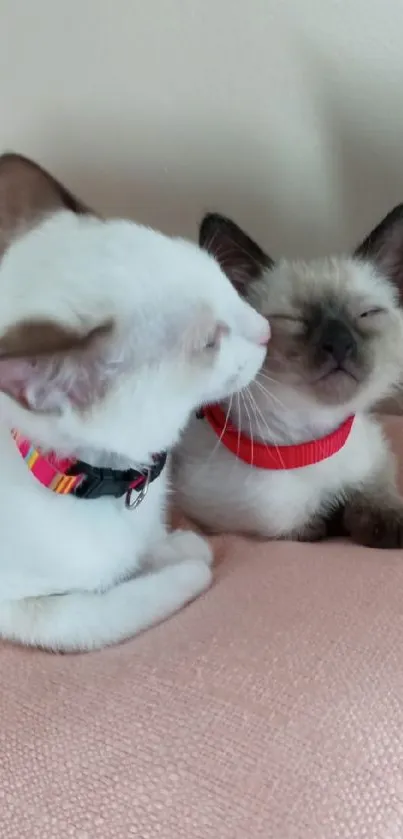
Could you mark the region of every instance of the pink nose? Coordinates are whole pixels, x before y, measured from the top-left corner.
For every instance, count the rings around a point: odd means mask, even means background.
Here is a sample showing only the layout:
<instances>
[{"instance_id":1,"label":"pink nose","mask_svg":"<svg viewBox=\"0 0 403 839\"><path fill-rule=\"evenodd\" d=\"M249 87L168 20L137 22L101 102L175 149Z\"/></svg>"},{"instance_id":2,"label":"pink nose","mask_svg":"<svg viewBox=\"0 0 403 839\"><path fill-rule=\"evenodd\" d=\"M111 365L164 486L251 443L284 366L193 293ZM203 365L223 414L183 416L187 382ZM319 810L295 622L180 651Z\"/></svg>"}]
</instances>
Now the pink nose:
<instances>
[{"instance_id":1,"label":"pink nose","mask_svg":"<svg viewBox=\"0 0 403 839\"><path fill-rule=\"evenodd\" d=\"M271 333L269 324L267 321L265 325L264 333L259 341L259 345L264 346L265 346L269 343Z\"/></svg>"}]
</instances>

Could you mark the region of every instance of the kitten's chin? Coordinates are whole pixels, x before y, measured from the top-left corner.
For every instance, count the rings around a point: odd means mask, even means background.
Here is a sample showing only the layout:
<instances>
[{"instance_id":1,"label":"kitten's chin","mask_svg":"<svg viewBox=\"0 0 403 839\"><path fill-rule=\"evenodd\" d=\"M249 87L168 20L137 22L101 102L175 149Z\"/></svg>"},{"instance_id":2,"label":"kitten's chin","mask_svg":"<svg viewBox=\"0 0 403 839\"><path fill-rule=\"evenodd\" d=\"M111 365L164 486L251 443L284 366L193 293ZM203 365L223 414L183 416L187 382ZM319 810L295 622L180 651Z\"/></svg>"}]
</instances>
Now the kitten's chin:
<instances>
[{"instance_id":1,"label":"kitten's chin","mask_svg":"<svg viewBox=\"0 0 403 839\"><path fill-rule=\"evenodd\" d=\"M328 373L316 380L312 388L316 399L326 405L341 405L350 402L357 394L360 388L360 382L350 372L340 369Z\"/></svg>"}]
</instances>

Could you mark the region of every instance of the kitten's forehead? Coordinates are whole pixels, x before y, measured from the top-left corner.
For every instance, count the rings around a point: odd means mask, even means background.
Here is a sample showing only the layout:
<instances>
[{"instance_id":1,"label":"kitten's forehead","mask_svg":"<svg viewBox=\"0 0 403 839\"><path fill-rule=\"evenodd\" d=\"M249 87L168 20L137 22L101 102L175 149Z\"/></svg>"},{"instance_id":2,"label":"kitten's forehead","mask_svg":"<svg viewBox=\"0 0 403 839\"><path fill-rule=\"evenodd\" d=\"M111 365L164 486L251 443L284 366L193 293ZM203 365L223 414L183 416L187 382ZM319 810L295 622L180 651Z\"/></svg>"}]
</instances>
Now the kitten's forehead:
<instances>
[{"instance_id":1,"label":"kitten's forehead","mask_svg":"<svg viewBox=\"0 0 403 839\"><path fill-rule=\"evenodd\" d=\"M348 306L367 301L376 306L390 308L397 304L397 295L392 285L377 273L373 264L348 257L311 260L310 262L281 260L273 271L267 271L261 281L253 286L252 295L256 303L263 308L268 307L267 313L274 312L274 308L279 310L302 309L307 303L320 305L327 301L333 301L342 306Z\"/></svg>"},{"instance_id":2,"label":"kitten's forehead","mask_svg":"<svg viewBox=\"0 0 403 839\"><path fill-rule=\"evenodd\" d=\"M74 322L78 313L95 322L108 313L118 319L130 318L134 314L185 309L206 301L213 303L223 287L221 271L213 257L193 244L181 239L172 239L150 229L122 220L103 221L92 217L79 217L67 212L59 212L14 243L3 259L0 274L0 292L3 298L0 325L17 320L22 316L33 317L45 314ZM236 297L227 281L223 292L230 291Z\"/></svg>"}]
</instances>

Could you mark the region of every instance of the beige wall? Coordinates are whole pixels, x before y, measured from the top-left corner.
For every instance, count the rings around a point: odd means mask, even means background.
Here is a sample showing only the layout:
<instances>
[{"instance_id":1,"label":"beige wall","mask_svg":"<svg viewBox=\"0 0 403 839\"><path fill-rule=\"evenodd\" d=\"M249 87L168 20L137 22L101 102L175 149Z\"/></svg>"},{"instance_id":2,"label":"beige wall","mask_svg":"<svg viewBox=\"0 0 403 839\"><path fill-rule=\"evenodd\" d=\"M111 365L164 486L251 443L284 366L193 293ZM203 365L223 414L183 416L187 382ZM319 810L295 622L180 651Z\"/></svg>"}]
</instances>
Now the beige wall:
<instances>
[{"instance_id":1,"label":"beige wall","mask_svg":"<svg viewBox=\"0 0 403 839\"><path fill-rule=\"evenodd\" d=\"M276 255L283 250L292 254L347 247L395 202L403 199L403 0L125 0L0 0L0 149L12 148L33 156L101 210L124 213L171 231L195 235L197 220L207 207L221 210L242 222Z\"/></svg>"}]
</instances>

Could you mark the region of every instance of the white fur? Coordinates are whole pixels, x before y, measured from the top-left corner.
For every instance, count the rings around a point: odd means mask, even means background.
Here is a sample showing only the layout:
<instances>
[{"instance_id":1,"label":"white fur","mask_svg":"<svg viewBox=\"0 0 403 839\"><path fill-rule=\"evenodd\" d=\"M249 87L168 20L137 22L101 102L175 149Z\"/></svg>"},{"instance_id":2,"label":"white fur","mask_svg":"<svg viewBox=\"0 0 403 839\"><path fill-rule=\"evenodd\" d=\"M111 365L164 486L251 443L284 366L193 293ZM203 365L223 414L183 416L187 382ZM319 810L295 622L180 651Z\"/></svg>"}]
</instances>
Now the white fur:
<instances>
[{"instance_id":1,"label":"white fur","mask_svg":"<svg viewBox=\"0 0 403 839\"><path fill-rule=\"evenodd\" d=\"M249 297L260 311L268 315L290 309L291 290L306 300L320 298L329 289L362 310L380 307L385 310L385 336L377 346L378 361L366 384L347 404L323 406L291 380L288 384L260 373L244 394L225 404L233 424L253 439L276 445L296 444L323 437L335 429L351 414L355 414L354 426L344 447L331 458L303 469L271 471L252 467L238 459L221 444L207 422L193 419L186 430L176 455L175 482L178 502L185 512L206 527L215 531L226 530L257 534L267 538L281 538L299 531L316 513L323 512L348 491L359 488L384 469L393 469L386 442L376 419L365 412L395 387L401 376L401 362L403 351L403 319L392 286L369 264L350 259L335 259L300 263L281 262L275 269L253 285ZM272 350L269 343L268 360Z\"/></svg>"},{"instance_id":2,"label":"white fur","mask_svg":"<svg viewBox=\"0 0 403 839\"><path fill-rule=\"evenodd\" d=\"M331 458L303 469L273 471L253 468L237 458L222 445L217 445L217 438L207 422L192 420L183 438L175 476L179 505L192 517L214 531L226 530L260 535L267 538L280 538L300 528L314 514L341 495L344 487L358 487L373 471L375 466L382 463L385 453L385 444L379 427L373 418L359 414L355 420L352 431L345 446ZM234 412L233 421L238 415Z\"/></svg>"},{"instance_id":3,"label":"white fur","mask_svg":"<svg viewBox=\"0 0 403 839\"><path fill-rule=\"evenodd\" d=\"M0 267L0 339L14 323L43 317L85 333L110 317L114 319L113 334L96 345L94 358L47 360L33 367L24 360L0 363L0 495L0 527L2 546L0 557L0 635L25 643L64 650L96 648L126 638L165 618L203 591L211 581L211 556L209 546L192 532L167 534L164 513L167 491L167 470L151 485L147 496L136 511L127 511L123 499L82 500L58 495L40 485L27 469L9 432L14 427L45 449L80 457L97 465L140 466L149 463L152 452L172 448L191 413L202 403L220 398L246 385L262 363L268 330L265 320L240 300L214 259L187 241L169 239L160 234L125 221L101 221L60 211L12 244ZM74 382L86 383L92 388L93 378L102 391L83 412L74 404ZM29 410L9 395L10 384L20 376ZM204 349L217 324L224 324L218 350Z\"/></svg>"}]
</instances>

